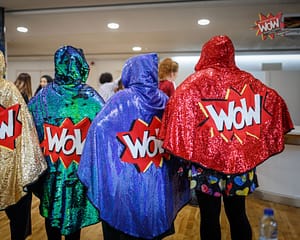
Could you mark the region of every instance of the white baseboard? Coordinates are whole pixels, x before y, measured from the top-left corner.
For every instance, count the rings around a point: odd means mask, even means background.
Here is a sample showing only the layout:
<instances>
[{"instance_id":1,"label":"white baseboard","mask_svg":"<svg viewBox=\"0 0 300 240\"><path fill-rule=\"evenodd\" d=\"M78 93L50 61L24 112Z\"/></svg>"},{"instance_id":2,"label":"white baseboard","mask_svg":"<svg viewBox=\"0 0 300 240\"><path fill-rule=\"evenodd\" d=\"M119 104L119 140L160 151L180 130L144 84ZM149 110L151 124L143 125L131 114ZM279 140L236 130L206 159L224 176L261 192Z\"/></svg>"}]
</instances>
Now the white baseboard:
<instances>
[{"instance_id":1,"label":"white baseboard","mask_svg":"<svg viewBox=\"0 0 300 240\"><path fill-rule=\"evenodd\" d=\"M300 198L283 195L276 193L271 192L263 191L257 189L254 193L250 194L254 197L264 200L270 201L278 203L295 207L300 207Z\"/></svg>"}]
</instances>

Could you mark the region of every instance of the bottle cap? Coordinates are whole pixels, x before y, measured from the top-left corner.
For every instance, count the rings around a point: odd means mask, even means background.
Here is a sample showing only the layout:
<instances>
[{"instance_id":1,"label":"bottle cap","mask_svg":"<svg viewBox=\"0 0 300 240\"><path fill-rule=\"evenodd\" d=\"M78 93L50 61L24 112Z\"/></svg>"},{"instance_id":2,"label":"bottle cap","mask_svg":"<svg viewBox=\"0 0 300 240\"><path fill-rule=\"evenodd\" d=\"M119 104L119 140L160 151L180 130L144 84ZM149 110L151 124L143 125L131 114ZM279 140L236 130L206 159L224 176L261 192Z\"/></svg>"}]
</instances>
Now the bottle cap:
<instances>
[{"instance_id":1,"label":"bottle cap","mask_svg":"<svg viewBox=\"0 0 300 240\"><path fill-rule=\"evenodd\" d=\"M272 208L265 208L264 211L264 215L271 216L275 215L274 214L274 212Z\"/></svg>"}]
</instances>

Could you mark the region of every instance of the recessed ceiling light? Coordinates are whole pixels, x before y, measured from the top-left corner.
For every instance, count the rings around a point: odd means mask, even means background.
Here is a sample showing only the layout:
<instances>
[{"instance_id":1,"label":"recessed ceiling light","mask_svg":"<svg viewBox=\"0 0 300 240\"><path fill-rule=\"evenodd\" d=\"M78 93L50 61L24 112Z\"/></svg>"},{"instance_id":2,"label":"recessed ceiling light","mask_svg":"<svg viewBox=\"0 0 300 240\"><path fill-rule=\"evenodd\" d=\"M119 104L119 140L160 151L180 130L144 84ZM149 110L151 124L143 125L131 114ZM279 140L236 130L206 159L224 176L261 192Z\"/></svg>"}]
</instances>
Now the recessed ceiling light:
<instances>
[{"instance_id":1,"label":"recessed ceiling light","mask_svg":"<svg viewBox=\"0 0 300 240\"><path fill-rule=\"evenodd\" d=\"M139 46L135 46L131 49L134 51L141 51L143 49Z\"/></svg>"},{"instance_id":2,"label":"recessed ceiling light","mask_svg":"<svg viewBox=\"0 0 300 240\"><path fill-rule=\"evenodd\" d=\"M119 24L117 23L108 23L107 26L108 28L113 29L118 29L119 28Z\"/></svg>"},{"instance_id":3,"label":"recessed ceiling light","mask_svg":"<svg viewBox=\"0 0 300 240\"><path fill-rule=\"evenodd\" d=\"M204 25L208 25L210 22L210 20L206 19L199 19L198 22L198 24L204 26Z\"/></svg>"},{"instance_id":4,"label":"recessed ceiling light","mask_svg":"<svg viewBox=\"0 0 300 240\"><path fill-rule=\"evenodd\" d=\"M17 27L17 31L24 33L28 32L28 28L24 27Z\"/></svg>"}]
</instances>

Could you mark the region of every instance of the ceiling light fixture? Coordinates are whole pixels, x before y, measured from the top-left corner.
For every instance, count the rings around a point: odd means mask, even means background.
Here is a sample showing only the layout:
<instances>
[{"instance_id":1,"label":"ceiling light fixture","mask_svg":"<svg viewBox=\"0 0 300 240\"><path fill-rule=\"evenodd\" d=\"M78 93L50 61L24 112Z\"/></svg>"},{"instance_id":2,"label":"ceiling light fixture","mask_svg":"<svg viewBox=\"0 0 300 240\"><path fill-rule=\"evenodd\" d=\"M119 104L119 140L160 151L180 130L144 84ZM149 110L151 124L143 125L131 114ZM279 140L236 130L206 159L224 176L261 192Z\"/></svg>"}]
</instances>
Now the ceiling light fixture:
<instances>
[{"instance_id":1,"label":"ceiling light fixture","mask_svg":"<svg viewBox=\"0 0 300 240\"><path fill-rule=\"evenodd\" d=\"M119 28L119 24L117 23L108 23L107 26L108 28L113 29L118 29Z\"/></svg>"},{"instance_id":2,"label":"ceiling light fixture","mask_svg":"<svg viewBox=\"0 0 300 240\"><path fill-rule=\"evenodd\" d=\"M139 46L135 46L131 49L134 51L141 51L143 49Z\"/></svg>"},{"instance_id":3,"label":"ceiling light fixture","mask_svg":"<svg viewBox=\"0 0 300 240\"><path fill-rule=\"evenodd\" d=\"M209 24L210 22L210 20L206 19L199 19L198 22L198 24L204 26Z\"/></svg>"},{"instance_id":4,"label":"ceiling light fixture","mask_svg":"<svg viewBox=\"0 0 300 240\"><path fill-rule=\"evenodd\" d=\"M17 31L20 32L24 33L28 32L28 28L24 27L17 27Z\"/></svg>"}]
</instances>

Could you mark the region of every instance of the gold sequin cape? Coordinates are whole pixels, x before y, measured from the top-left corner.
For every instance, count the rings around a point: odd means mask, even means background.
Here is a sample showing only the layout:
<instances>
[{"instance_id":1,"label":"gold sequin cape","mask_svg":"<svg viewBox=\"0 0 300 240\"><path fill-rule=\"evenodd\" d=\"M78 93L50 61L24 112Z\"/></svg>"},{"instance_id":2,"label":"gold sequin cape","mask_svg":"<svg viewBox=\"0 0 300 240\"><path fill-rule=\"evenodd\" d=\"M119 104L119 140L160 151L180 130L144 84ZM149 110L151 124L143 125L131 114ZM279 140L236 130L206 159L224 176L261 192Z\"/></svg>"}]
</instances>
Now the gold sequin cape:
<instances>
[{"instance_id":1,"label":"gold sequin cape","mask_svg":"<svg viewBox=\"0 0 300 240\"><path fill-rule=\"evenodd\" d=\"M31 183L36 181L46 168L47 166L46 162L40 148L36 130L31 115L23 98L13 83L4 79L1 73L0 82L0 140L2 140L0 144L0 209L4 209L9 206L17 203L20 198L27 194L24 188ZM21 128L20 135L15 138L12 142L13 149L7 148L8 140L4 139L8 137L6 126L8 125L7 109L13 106L19 106L19 110L14 112L16 115L14 120L20 124ZM1 60L0 63L4 64ZM16 132L14 129L14 135Z\"/></svg>"}]
</instances>

